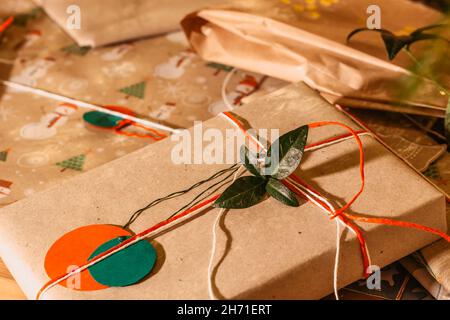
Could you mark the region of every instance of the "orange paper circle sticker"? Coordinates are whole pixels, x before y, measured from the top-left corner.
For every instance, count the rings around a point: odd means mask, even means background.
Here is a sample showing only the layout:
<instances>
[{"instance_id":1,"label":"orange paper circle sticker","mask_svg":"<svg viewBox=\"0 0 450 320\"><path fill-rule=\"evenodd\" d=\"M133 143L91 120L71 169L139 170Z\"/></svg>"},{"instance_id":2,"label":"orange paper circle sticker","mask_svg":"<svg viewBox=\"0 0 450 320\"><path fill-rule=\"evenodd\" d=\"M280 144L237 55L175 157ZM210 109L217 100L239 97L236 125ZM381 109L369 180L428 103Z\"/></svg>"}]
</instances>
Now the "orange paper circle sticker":
<instances>
[{"instance_id":1,"label":"orange paper circle sticker","mask_svg":"<svg viewBox=\"0 0 450 320\"><path fill-rule=\"evenodd\" d=\"M123 236L131 236L130 232L118 226L108 225L90 225L73 230L63 236L53 244L47 253L44 266L48 276L52 279L56 278L81 266L87 263L89 258L96 249L105 243L115 238ZM89 291L105 289L109 287L96 282L87 269L75 275L60 283L61 285L74 290L85 291Z\"/></svg>"}]
</instances>

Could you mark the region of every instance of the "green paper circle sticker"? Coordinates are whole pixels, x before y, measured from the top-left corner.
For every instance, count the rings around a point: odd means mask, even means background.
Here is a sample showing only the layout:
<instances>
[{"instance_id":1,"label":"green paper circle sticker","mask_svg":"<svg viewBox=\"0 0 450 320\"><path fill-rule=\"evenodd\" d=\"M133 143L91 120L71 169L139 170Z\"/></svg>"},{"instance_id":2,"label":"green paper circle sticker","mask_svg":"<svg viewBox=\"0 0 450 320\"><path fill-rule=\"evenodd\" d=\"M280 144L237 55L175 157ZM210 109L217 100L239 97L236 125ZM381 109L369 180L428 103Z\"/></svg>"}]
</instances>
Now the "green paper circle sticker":
<instances>
[{"instance_id":1,"label":"green paper circle sticker","mask_svg":"<svg viewBox=\"0 0 450 320\"><path fill-rule=\"evenodd\" d=\"M120 121L124 120L123 118L98 111L91 111L84 114L83 117L84 121L85 121L91 125L103 128L113 128L118 125ZM132 116L136 116L136 113L132 110L128 108L120 106L104 106L106 109L128 115Z\"/></svg>"},{"instance_id":2,"label":"green paper circle sticker","mask_svg":"<svg viewBox=\"0 0 450 320\"><path fill-rule=\"evenodd\" d=\"M123 287L137 283L149 274L153 268L157 257L156 250L148 241L142 240L118 252L90 267L88 269L92 277L100 284L112 287ZM95 251L89 258L89 260L126 240L130 236L124 236L110 240L99 247Z\"/></svg>"},{"instance_id":3,"label":"green paper circle sticker","mask_svg":"<svg viewBox=\"0 0 450 320\"><path fill-rule=\"evenodd\" d=\"M116 126L117 126L118 122L124 119L111 115L101 112L96 111L92 111L84 114L83 117L84 121L85 121L90 124L98 127L107 128L112 128Z\"/></svg>"}]
</instances>

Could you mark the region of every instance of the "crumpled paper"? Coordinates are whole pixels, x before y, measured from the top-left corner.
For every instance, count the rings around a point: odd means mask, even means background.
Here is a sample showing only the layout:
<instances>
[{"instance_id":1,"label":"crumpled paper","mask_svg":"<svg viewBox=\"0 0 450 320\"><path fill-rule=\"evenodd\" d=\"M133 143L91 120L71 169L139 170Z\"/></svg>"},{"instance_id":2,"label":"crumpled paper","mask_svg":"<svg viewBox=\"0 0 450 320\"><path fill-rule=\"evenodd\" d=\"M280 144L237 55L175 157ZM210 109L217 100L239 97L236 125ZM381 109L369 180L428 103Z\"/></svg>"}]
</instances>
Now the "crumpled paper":
<instances>
[{"instance_id":1,"label":"crumpled paper","mask_svg":"<svg viewBox=\"0 0 450 320\"><path fill-rule=\"evenodd\" d=\"M357 35L350 43L345 42L347 35L355 29L366 26L367 6L376 4L381 8L382 18L382 27L398 34L407 34L420 27L436 23L441 17L440 13L423 5L404 0L392 1L384 0L372 1L366 0L332 1L302 1L255 0L222 8L201 10L186 17L181 23L193 47L203 58L268 75L293 82L302 80L326 95L329 101L352 107L377 109L444 117L447 100L435 84L426 80L414 96L407 98L400 97L399 86L404 80L414 76L406 69L414 63L402 52L392 63L388 61L384 46L378 33L365 33Z\"/></svg>"}]
</instances>

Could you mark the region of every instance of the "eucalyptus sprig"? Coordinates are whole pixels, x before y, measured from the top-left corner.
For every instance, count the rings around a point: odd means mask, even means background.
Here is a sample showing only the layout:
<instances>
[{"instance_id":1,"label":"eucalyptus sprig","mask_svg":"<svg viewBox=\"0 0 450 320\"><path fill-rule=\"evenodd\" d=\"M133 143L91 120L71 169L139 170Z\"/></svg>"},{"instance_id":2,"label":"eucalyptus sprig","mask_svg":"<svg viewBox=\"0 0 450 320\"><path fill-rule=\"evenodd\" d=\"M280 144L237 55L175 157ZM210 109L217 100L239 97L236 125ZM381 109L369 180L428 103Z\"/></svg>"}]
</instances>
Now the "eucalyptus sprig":
<instances>
[{"instance_id":1,"label":"eucalyptus sprig","mask_svg":"<svg viewBox=\"0 0 450 320\"><path fill-rule=\"evenodd\" d=\"M247 170L251 175L239 178L223 192L221 196L214 202L214 207L233 209L239 209L251 207L259 203L269 196L270 196L286 205L294 207L298 207L300 204L294 193L281 182L295 171L300 164L303 157L308 135L308 126L302 126L283 135L272 144L264 157L264 164L260 167L254 159L261 155L253 155L245 145L241 147L241 161Z\"/></svg>"},{"instance_id":2,"label":"eucalyptus sprig","mask_svg":"<svg viewBox=\"0 0 450 320\"><path fill-rule=\"evenodd\" d=\"M346 37L349 42L353 36L364 31L371 31L380 33L388 55L389 61L394 59L401 50L410 58L414 65L411 71L420 77L411 78L406 84L409 91L415 91L426 78L434 83L443 95L447 96L447 105L445 118L444 122L448 145L450 145L450 89L432 71L439 70L441 74L447 75L445 65L448 65L448 47L450 40L439 34L427 32L434 31L440 31L444 33L450 29L449 17L447 14L447 18L443 20L445 23L431 25L420 28L407 35L398 36L386 29L376 29L360 28L353 31ZM428 40L433 46L426 51L422 59L417 58L411 51L411 45L420 41L424 41ZM437 56L432 59L433 53ZM437 46L438 43L444 45ZM411 95L411 92L406 93Z\"/></svg>"},{"instance_id":3,"label":"eucalyptus sprig","mask_svg":"<svg viewBox=\"0 0 450 320\"><path fill-rule=\"evenodd\" d=\"M420 28L414 31L408 35L403 35L397 36L392 32L388 30L384 29L379 29L359 28L352 31L347 37L347 42L349 42L353 36L361 32L367 31L376 32L380 33L385 46L387 51L389 60L393 60L397 56L399 52L403 49L409 50L412 45L417 42L421 41L430 40L440 40L445 42L450 43L448 39L437 34L429 33L424 32L440 28L448 28L449 26L445 24L437 24Z\"/></svg>"}]
</instances>

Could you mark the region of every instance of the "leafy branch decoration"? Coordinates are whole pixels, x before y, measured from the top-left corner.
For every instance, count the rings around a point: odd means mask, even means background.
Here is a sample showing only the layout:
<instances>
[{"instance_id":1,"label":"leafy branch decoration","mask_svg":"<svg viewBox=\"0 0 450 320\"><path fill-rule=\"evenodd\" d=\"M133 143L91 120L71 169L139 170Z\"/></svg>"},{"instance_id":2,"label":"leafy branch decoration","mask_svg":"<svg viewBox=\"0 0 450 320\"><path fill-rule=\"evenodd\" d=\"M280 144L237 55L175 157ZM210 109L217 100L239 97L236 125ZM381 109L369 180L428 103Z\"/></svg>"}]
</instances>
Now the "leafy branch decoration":
<instances>
[{"instance_id":1,"label":"leafy branch decoration","mask_svg":"<svg viewBox=\"0 0 450 320\"><path fill-rule=\"evenodd\" d=\"M380 33L388 55L389 60L393 61L402 50L411 60L415 64L412 72L419 76L423 76L434 83L438 87L442 94L446 95L448 99L445 118L444 122L447 141L450 145L450 89L448 88L431 72L427 69L438 69L434 62L427 66L410 51L412 45L420 41L435 41L442 42L446 45L447 51L450 40L438 34L428 32L432 31L449 30L450 24L446 22L444 23L431 25L420 28L417 29L408 35L397 36L391 31L384 29L377 29L359 28L352 31L347 37L347 42L349 42L356 34L367 31L376 32ZM425 62L429 60L430 56L433 52L433 47L435 51L440 51L435 44L428 52L425 52ZM437 57L444 61L449 59L446 57ZM415 86L418 85L417 80Z\"/></svg>"},{"instance_id":2,"label":"leafy branch decoration","mask_svg":"<svg viewBox=\"0 0 450 320\"><path fill-rule=\"evenodd\" d=\"M251 175L239 178L227 188L215 202L213 207L232 209L237 209L248 208L259 203L268 197L272 197L284 204L293 207L298 207L300 204L294 193L281 182L294 172L300 164L303 157L308 135L309 126L302 126L283 135L272 144L264 157L264 164L261 166L257 165L257 160L261 155L253 155L246 146L242 146L240 155L242 164Z\"/></svg>"},{"instance_id":3,"label":"leafy branch decoration","mask_svg":"<svg viewBox=\"0 0 450 320\"><path fill-rule=\"evenodd\" d=\"M420 41L431 40L441 40L446 42L450 44L450 40L447 39L439 35L425 32L435 29L448 27L448 25L442 24L437 24L420 28L407 35L396 36L393 32L385 29L378 29L360 28L356 29L350 33L347 37L347 42L349 42L356 34L367 31L376 32L380 33L383 41L386 48L389 60L393 60L398 54L402 49L410 50L411 45L415 43Z\"/></svg>"}]
</instances>

